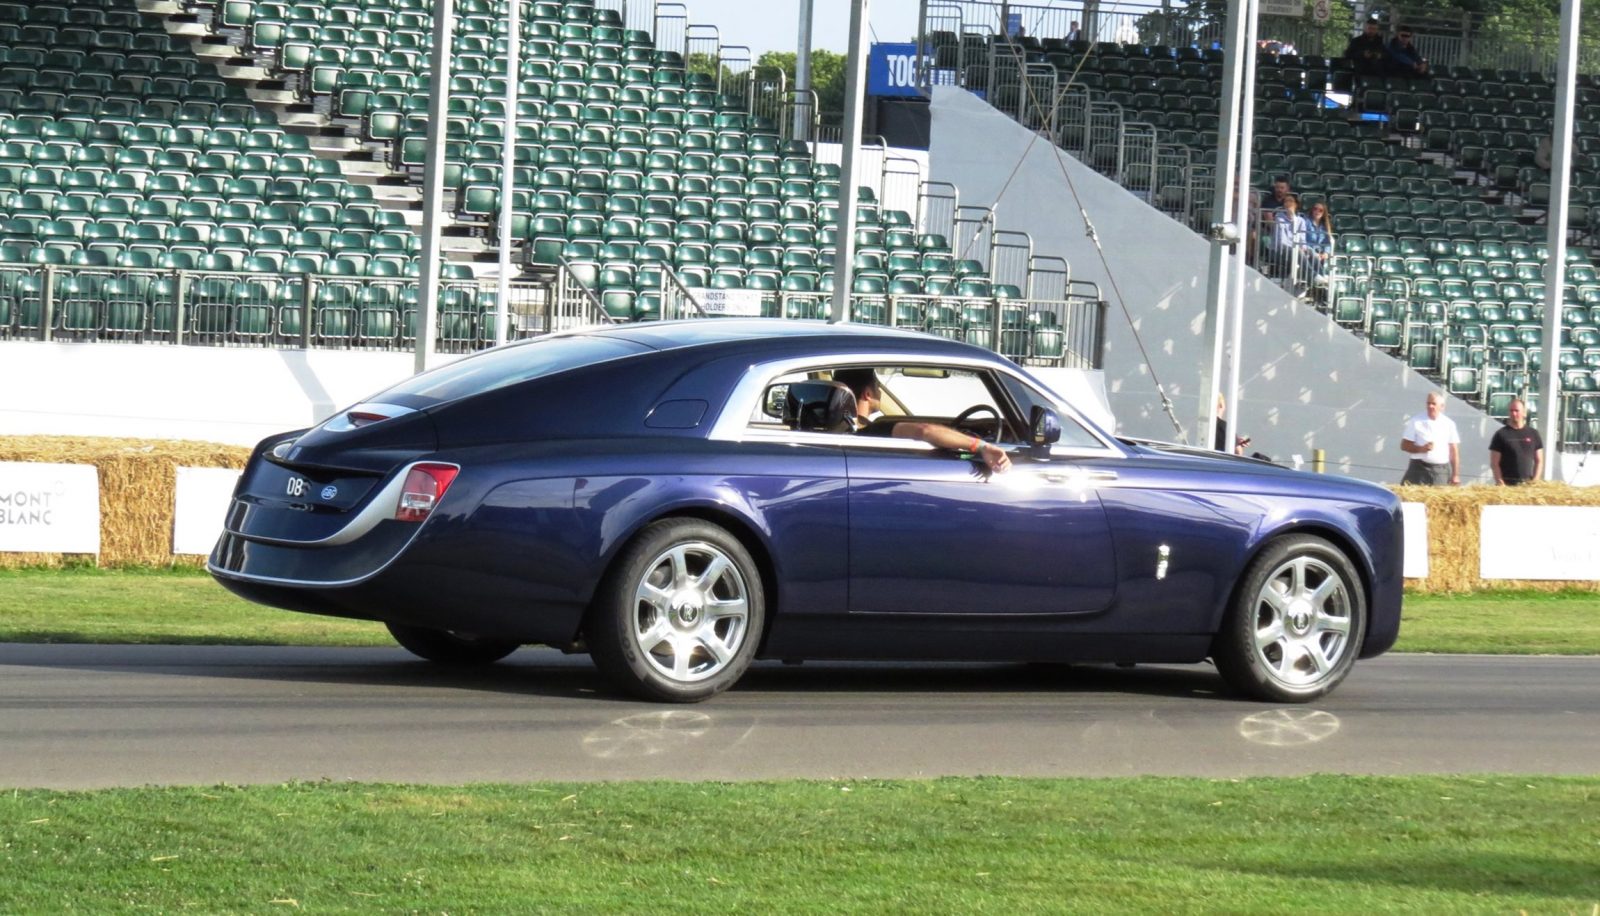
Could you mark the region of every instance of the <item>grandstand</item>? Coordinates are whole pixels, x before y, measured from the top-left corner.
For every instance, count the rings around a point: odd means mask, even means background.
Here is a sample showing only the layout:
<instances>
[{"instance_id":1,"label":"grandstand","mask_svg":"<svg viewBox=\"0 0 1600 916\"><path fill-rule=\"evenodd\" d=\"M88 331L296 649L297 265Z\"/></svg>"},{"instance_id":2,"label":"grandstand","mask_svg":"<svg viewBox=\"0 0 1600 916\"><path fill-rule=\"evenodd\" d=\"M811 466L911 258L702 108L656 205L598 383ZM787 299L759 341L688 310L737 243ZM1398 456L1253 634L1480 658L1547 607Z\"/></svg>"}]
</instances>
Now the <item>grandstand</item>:
<instances>
[{"instance_id":1,"label":"grandstand","mask_svg":"<svg viewBox=\"0 0 1600 916\"><path fill-rule=\"evenodd\" d=\"M1514 396L1523 396L1536 414L1542 356L1549 175L1534 162L1540 138L1549 136L1553 102L1553 60L1529 61L1536 69L1473 67L1435 60L1433 79L1357 78L1346 59L1316 55L1261 53L1255 59L1254 188L1264 191L1275 176L1287 177L1305 207L1322 199L1334 215L1335 250L1327 288L1307 291L1335 321L1499 419ZM1037 7L1042 23L1020 39L999 34L997 4L955 1L932 9L925 39L933 74L983 93L994 106L1193 230L1211 222L1222 58L1219 49L1067 40L1047 27L1061 18ZM1565 445L1588 450L1600 442L1600 286L1590 248L1600 237L1600 84L1585 74L1578 85L1579 136L1576 146L1560 359ZM1294 266L1275 264L1260 246L1250 258L1288 286ZM1261 247L1272 233L1269 215L1253 237Z\"/></svg>"},{"instance_id":2,"label":"grandstand","mask_svg":"<svg viewBox=\"0 0 1600 916\"><path fill-rule=\"evenodd\" d=\"M421 169L424 161L433 4L424 0L138 0L55 2L0 2L0 337L70 341L159 341L185 344L410 348L417 324ZM700 289L753 292L764 315L825 317L833 281L840 170L786 134L790 110L757 112L768 97L743 54L663 5L518 0L523 18L520 100L511 122L516 148L512 232L520 269L512 290L513 338L579 323L649 320L702 313ZM1001 349L1016 359L1049 365L1094 363L1099 291L1072 280L1065 261L1034 252L1028 238L999 229L985 209L962 203L955 188L922 183L904 208L880 204L883 175L858 189L853 319L915 327ZM445 170L448 261L439 308L440 348L461 351L492 343L502 159L507 133L504 0L457 0Z\"/></svg>"}]
</instances>

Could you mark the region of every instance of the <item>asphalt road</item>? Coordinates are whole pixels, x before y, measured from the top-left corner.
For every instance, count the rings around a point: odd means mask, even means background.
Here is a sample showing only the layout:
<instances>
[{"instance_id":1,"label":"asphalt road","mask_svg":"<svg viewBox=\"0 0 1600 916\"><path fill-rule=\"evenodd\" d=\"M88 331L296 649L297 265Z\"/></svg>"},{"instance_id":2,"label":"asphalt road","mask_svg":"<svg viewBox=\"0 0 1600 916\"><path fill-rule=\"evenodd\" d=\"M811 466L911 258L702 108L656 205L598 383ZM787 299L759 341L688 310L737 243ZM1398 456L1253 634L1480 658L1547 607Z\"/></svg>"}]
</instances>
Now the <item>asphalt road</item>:
<instances>
[{"instance_id":1,"label":"asphalt road","mask_svg":"<svg viewBox=\"0 0 1600 916\"><path fill-rule=\"evenodd\" d=\"M758 665L734 691L698 706L660 706L625 700L612 693L585 658L526 648L494 668L464 673L438 669L397 649L341 649L0 645L0 786L74 788L158 784L270 783L294 779L375 780L451 784L480 781L830 777L923 777L949 774L1234 776L1326 772L1390 774L1417 772L1595 773L1600 770L1600 658L1392 656L1362 663L1334 695L1310 706L1273 706L1228 698L1210 667L1068 668L977 665Z\"/></svg>"}]
</instances>

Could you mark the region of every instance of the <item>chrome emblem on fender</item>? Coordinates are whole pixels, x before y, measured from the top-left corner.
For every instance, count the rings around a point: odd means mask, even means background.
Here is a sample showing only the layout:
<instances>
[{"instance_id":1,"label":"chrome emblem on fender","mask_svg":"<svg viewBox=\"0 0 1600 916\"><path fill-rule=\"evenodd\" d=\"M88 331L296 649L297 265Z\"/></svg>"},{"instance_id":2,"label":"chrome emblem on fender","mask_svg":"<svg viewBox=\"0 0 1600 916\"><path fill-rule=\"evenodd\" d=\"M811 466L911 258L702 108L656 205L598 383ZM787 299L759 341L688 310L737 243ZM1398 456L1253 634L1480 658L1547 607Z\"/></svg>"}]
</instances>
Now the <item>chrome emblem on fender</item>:
<instances>
[{"instance_id":1,"label":"chrome emblem on fender","mask_svg":"<svg viewBox=\"0 0 1600 916\"><path fill-rule=\"evenodd\" d=\"M322 488L320 495L323 500L331 500L336 497L338 492L336 487L332 485Z\"/></svg>"}]
</instances>

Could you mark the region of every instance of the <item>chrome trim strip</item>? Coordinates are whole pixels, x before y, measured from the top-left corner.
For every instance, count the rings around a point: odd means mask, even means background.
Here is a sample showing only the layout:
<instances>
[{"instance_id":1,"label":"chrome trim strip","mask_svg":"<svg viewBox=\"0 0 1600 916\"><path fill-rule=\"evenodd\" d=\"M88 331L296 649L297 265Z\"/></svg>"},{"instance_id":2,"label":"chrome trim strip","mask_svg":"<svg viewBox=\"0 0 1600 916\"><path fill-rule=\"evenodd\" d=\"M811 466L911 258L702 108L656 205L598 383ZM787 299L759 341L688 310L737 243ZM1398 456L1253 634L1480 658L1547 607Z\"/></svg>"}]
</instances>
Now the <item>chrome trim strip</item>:
<instances>
[{"instance_id":1,"label":"chrome trim strip","mask_svg":"<svg viewBox=\"0 0 1600 916\"><path fill-rule=\"evenodd\" d=\"M405 552L419 535L427 520L423 521L412 535L393 555L375 569L364 575L350 579L335 581L291 579L256 575L217 568L208 555L207 570L213 575L244 581L271 585L327 587L345 587L363 583L379 575L396 562Z\"/></svg>"},{"instance_id":2,"label":"chrome trim strip","mask_svg":"<svg viewBox=\"0 0 1600 916\"><path fill-rule=\"evenodd\" d=\"M350 413L361 411L382 414L386 420L416 412L416 409L398 405L375 402L364 402L337 412L322 424L321 429L330 432L345 432L359 428L347 418Z\"/></svg>"},{"instance_id":3,"label":"chrome trim strip","mask_svg":"<svg viewBox=\"0 0 1600 916\"><path fill-rule=\"evenodd\" d=\"M1050 387L1018 373L1006 365L966 356L898 355L876 352L790 358L751 365L734 387L708 434L707 439L736 442L754 440L791 442L809 444L829 444L842 434L781 431L751 427L750 420L770 379L812 369L822 369L841 364L946 367L1006 373L1051 401L1062 416L1073 420L1101 442L1102 448L1053 446L1049 453L1054 457L1126 458L1127 454L1113 444L1110 438L1070 405L1063 403ZM863 444L874 437L856 436L849 441L851 448ZM891 440L898 446L902 440Z\"/></svg>"},{"instance_id":4,"label":"chrome trim strip","mask_svg":"<svg viewBox=\"0 0 1600 916\"><path fill-rule=\"evenodd\" d=\"M451 466L460 472L460 465L449 462L431 461L417 461L404 466L342 529L327 537L316 540L295 540L257 536L237 531L231 528L226 529L228 533L254 542L297 547L332 547L347 544L367 534L382 521L392 518L407 476L414 467L423 463Z\"/></svg>"}]
</instances>

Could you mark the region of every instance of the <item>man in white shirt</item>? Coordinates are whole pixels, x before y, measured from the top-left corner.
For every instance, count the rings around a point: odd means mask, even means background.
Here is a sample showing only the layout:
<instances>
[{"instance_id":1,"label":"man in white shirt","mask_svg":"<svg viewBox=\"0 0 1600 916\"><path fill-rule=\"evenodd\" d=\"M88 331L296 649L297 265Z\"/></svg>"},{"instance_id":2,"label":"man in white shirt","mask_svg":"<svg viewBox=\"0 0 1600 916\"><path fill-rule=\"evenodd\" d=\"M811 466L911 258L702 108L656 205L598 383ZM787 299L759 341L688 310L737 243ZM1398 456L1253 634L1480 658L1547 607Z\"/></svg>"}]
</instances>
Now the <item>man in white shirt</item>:
<instances>
[{"instance_id":1,"label":"man in white shirt","mask_svg":"<svg viewBox=\"0 0 1600 916\"><path fill-rule=\"evenodd\" d=\"M1459 434L1453 421L1444 415L1444 395L1436 391L1427 396L1425 413L1413 417L1408 420L1400 445L1401 450L1413 456L1402 480L1402 484L1434 485L1459 485Z\"/></svg>"}]
</instances>

